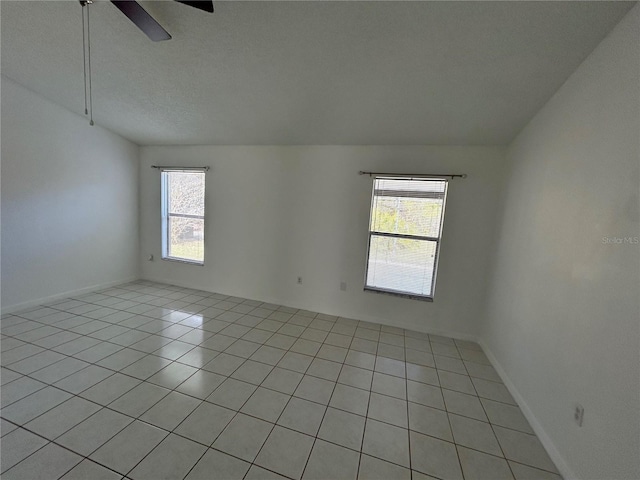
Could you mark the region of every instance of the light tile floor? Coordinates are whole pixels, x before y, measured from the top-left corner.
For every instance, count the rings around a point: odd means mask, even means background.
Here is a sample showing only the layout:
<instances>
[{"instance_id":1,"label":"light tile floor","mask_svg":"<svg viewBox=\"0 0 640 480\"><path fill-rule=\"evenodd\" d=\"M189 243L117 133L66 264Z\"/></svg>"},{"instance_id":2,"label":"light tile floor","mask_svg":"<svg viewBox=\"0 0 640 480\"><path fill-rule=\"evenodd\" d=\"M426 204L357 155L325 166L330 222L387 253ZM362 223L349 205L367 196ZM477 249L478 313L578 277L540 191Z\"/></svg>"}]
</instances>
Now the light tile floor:
<instances>
[{"instance_id":1,"label":"light tile floor","mask_svg":"<svg viewBox=\"0 0 640 480\"><path fill-rule=\"evenodd\" d=\"M470 342L174 286L140 281L34 308L2 318L1 336L1 471L3 479L231 479L289 478L294 479L559 479L555 467L478 344Z\"/></svg>"}]
</instances>

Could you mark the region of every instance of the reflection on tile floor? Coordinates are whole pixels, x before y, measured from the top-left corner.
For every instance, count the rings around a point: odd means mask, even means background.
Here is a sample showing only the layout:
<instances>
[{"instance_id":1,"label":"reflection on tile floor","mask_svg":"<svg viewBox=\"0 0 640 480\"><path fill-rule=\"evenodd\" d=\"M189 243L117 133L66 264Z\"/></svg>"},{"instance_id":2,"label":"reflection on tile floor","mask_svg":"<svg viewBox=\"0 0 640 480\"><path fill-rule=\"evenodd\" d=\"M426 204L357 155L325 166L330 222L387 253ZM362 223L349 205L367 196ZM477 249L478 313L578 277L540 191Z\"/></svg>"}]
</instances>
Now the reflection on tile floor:
<instances>
[{"instance_id":1,"label":"reflection on tile floor","mask_svg":"<svg viewBox=\"0 0 640 480\"><path fill-rule=\"evenodd\" d=\"M560 479L553 464L478 344L218 294L143 281L139 281L4 316L1 323L2 407L1 471L3 479L244 479L277 478L306 479Z\"/></svg>"}]
</instances>

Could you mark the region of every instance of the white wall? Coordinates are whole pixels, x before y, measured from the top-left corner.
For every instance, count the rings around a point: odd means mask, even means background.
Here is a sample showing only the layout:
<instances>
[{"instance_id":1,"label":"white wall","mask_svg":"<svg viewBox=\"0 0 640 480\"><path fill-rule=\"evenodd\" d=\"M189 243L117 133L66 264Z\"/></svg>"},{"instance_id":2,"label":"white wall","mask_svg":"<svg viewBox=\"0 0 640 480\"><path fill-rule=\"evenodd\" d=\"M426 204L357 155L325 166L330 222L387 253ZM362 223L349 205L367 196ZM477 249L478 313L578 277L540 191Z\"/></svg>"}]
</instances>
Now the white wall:
<instances>
[{"instance_id":1,"label":"white wall","mask_svg":"<svg viewBox=\"0 0 640 480\"><path fill-rule=\"evenodd\" d=\"M203 146L199 147L142 147L141 178L141 269L144 278L319 311L426 331L450 333L468 337L477 335L485 296L485 281L501 171L504 159L504 149L476 147L362 147L322 146L300 147L230 147ZM372 178L356 174L360 170L417 173L465 172L469 178L450 182L435 302L429 303L363 291ZM206 226L205 267L200 267L161 260L160 174L150 165L211 166L206 185ZM347 292L339 291L340 281L347 281ZM156 260L151 263L145 259L152 253ZM303 277L303 285L296 285L297 276Z\"/></svg>"},{"instance_id":2,"label":"white wall","mask_svg":"<svg viewBox=\"0 0 640 480\"><path fill-rule=\"evenodd\" d=\"M640 244L639 212L640 120L640 7L636 6L597 48L508 148L509 172L485 324L482 333L483 341L518 397L566 478L599 479L640 479ZM572 421L574 402L579 402L586 408L582 429ZM635 237L634 244L603 244L604 237Z\"/></svg>"},{"instance_id":3,"label":"white wall","mask_svg":"<svg viewBox=\"0 0 640 480\"><path fill-rule=\"evenodd\" d=\"M98 126L90 127L85 119L64 109L2 76L2 122L1 207L2 303L3 311L10 311L46 298L94 286L107 284L138 277L138 146Z\"/></svg>"}]
</instances>

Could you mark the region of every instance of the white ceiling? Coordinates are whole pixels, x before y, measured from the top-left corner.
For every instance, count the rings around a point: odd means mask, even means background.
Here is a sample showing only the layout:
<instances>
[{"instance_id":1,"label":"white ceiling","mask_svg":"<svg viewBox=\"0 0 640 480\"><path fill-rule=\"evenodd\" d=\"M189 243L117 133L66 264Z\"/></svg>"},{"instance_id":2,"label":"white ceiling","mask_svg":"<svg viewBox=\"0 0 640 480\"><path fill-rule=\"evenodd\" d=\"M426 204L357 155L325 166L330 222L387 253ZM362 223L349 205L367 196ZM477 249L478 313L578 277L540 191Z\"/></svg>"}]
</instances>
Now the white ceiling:
<instances>
[{"instance_id":1,"label":"white ceiling","mask_svg":"<svg viewBox=\"0 0 640 480\"><path fill-rule=\"evenodd\" d=\"M441 145L506 144L513 138L623 16L636 2L400 2L216 2L213 15L170 1L142 2L146 9L173 35L172 41L152 43L108 1L98 1L91 6L91 24L94 114L95 122L139 144L436 144ZM77 1L1 1L2 73L74 112L83 113L81 8Z\"/></svg>"}]
</instances>

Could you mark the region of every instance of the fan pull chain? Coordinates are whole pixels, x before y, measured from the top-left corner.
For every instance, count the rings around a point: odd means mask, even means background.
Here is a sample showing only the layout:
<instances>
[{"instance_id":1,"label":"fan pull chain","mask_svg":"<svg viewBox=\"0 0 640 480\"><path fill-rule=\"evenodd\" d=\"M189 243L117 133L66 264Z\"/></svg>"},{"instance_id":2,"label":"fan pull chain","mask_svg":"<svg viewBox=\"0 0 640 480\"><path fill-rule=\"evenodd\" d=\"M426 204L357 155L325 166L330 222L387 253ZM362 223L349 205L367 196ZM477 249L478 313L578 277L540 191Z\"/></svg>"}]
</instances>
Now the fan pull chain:
<instances>
[{"instance_id":1,"label":"fan pull chain","mask_svg":"<svg viewBox=\"0 0 640 480\"><path fill-rule=\"evenodd\" d=\"M85 115L89 115L90 120L89 123L90 127L94 125L93 117L92 94L91 54L90 24L89 15L89 10L88 5L94 2L91 0L78 0L82 8L82 23L83 45L83 64L84 86L84 111ZM86 10L86 24L85 21L85 6ZM85 30L85 24L86 26L86 33Z\"/></svg>"},{"instance_id":2,"label":"fan pull chain","mask_svg":"<svg viewBox=\"0 0 640 480\"><path fill-rule=\"evenodd\" d=\"M88 114L87 103L87 70L86 51L85 18L85 11L84 7L85 5L81 3L82 9L82 23L83 45L83 64L84 86L84 112L86 116Z\"/></svg>"},{"instance_id":3,"label":"fan pull chain","mask_svg":"<svg viewBox=\"0 0 640 480\"><path fill-rule=\"evenodd\" d=\"M90 120L89 125L92 126L94 125L93 116L92 93L92 85L91 62L91 43L90 32L89 9L88 5L93 1L87 1L87 33L88 55L88 73L89 109Z\"/></svg>"}]
</instances>

